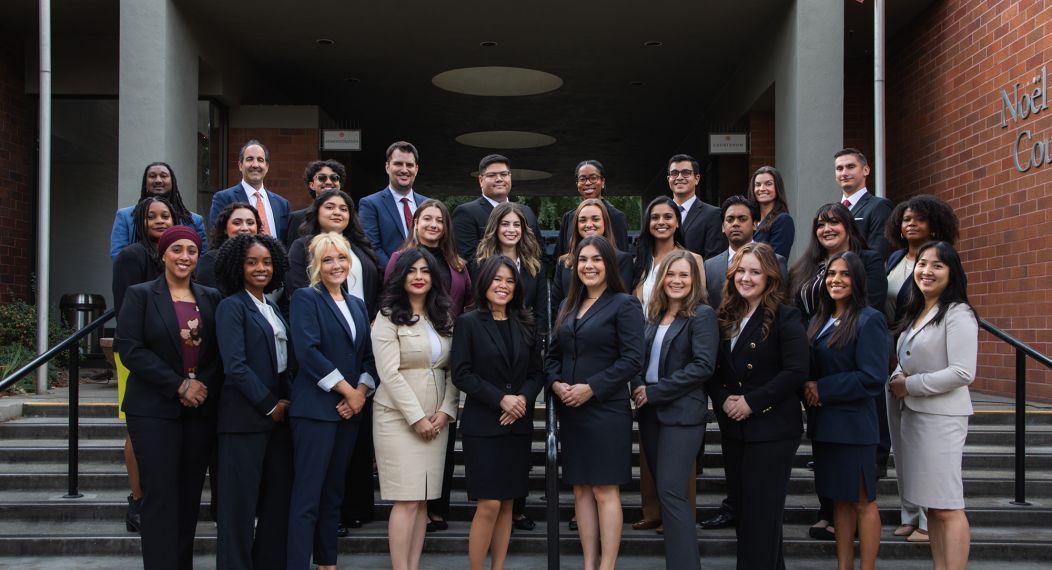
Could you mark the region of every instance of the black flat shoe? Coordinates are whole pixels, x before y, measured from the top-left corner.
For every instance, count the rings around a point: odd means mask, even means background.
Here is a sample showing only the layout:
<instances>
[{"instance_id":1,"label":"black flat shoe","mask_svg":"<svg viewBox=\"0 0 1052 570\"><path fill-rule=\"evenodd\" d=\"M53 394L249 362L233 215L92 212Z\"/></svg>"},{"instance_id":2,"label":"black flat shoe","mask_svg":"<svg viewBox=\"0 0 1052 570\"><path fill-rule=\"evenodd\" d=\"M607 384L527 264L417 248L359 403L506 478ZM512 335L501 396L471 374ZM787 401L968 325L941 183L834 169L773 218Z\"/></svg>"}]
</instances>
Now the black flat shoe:
<instances>
[{"instance_id":1,"label":"black flat shoe","mask_svg":"<svg viewBox=\"0 0 1052 570\"><path fill-rule=\"evenodd\" d=\"M723 512L719 512L714 516L708 519L702 521L698 524L702 529L709 530L728 528L735 527L735 520L733 516Z\"/></svg>"},{"instance_id":2,"label":"black flat shoe","mask_svg":"<svg viewBox=\"0 0 1052 570\"><path fill-rule=\"evenodd\" d=\"M568 526L569 530L573 531L577 531L578 529L578 525L576 520L572 519L569 523Z\"/></svg>"},{"instance_id":3,"label":"black flat shoe","mask_svg":"<svg viewBox=\"0 0 1052 570\"><path fill-rule=\"evenodd\" d=\"M536 523L529 516L525 515L521 515L520 518L513 518L513 527L516 529L526 531L532 531L536 527Z\"/></svg>"},{"instance_id":4,"label":"black flat shoe","mask_svg":"<svg viewBox=\"0 0 1052 570\"><path fill-rule=\"evenodd\" d=\"M431 519L430 516L428 522L426 526L426 532L429 533L448 530L449 526L447 521L443 520L439 520Z\"/></svg>"},{"instance_id":5,"label":"black flat shoe","mask_svg":"<svg viewBox=\"0 0 1052 570\"><path fill-rule=\"evenodd\" d=\"M350 533L348 527L341 523L338 527L336 534L338 538L344 538L348 537Z\"/></svg>"},{"instance_id":6,"label":"black flat shoe","mask_svg":"<svg viewBox=\"0 0 1052 570\"><path fill-rule=\"evenodd\" d=\"M812 539L826 541L836 541L835 533L830 531L827 527L815 527L811 526L808 531L809 535Z\"/></svg>"}]
</instances>

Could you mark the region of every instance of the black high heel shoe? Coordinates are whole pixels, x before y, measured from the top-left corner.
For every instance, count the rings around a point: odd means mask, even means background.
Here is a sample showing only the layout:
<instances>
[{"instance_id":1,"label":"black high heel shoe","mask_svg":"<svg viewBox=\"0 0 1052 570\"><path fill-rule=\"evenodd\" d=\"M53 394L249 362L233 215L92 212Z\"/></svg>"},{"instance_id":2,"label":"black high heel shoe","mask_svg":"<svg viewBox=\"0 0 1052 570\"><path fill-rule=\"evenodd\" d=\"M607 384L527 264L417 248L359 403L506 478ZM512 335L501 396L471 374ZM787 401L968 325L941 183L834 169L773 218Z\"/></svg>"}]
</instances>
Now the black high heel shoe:
<instances>
[{"instance_id":1,"label":"black high heel shoe","mask_svg":"<svg viewBox=\"0 0 1052 570\"><path fill-rule=\"evenodd\" d=\"M428 513L428 522L426 526L426 532L429 533L448 530L449 526L447 521L443 520L438 520L434 519L430 513Z\"/></svg>"}]
</instances>

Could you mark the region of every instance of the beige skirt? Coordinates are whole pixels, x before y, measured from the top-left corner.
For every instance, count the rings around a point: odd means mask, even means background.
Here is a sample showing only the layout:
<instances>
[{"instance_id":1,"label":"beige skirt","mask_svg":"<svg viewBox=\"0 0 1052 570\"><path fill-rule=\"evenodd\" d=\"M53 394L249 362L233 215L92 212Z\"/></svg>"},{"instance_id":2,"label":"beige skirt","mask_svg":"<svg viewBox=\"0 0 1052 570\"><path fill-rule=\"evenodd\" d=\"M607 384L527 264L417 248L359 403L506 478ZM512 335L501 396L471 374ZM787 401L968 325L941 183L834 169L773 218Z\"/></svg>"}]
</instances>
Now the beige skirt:
<instances>
[{"instance_id":1,"label":"beige skirt","mask_svg":"<svg viewBox=\"0 0 1052 570\"><path fill-rule=\"evenodd\" d=\"M431 441L424 441L406 421L402 413L396 409L373 402L373 438L382 500L403 501L415 501L436 499L441 496L443 475L449 431L445 428L437 438Z\"/></svg>"},{"instance_id":2,"label":"beige skirt","mask_svg":"<svg viewBox=\"0 0 1052 570\"><path fill-rule=\"evenodd\" d=\"M901 491L902 499L925 508L946 509L965 509L962 475L962 456L968 429L968 417L932 414L915 411L904 405L901 410L900 431L901 442L900 449L896 450L896 470L900 473L899 480L903 487Z\"/></svg>"}]
</instances>

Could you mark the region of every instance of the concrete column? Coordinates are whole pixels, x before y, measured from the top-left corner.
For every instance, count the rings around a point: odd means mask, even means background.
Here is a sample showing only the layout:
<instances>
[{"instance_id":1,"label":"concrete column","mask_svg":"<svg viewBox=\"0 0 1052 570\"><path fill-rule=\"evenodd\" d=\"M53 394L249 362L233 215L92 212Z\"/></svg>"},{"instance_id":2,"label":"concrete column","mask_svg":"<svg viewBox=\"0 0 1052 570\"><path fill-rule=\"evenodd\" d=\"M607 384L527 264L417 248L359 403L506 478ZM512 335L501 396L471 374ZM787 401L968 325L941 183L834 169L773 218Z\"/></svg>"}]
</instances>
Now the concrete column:
<instances>
[{"instance_id":1,"label":"concrete column","mask_svg":"<svg viewBox=\"0 0 1052 570\"><path fill-rule=\"evenodd\" d=\"M189 209L196 211L198 59L196 45L184 18L172 0L120 0L119 65L119 136L117 200L121 207L134 204L139 196L143 169L149 162L164 161L171 165L177 176L183 201Z\"/></svg>"},{"instance_id":2,"label":"concrete column","mask_svg":"<svg viewBox=\"0 0 1052 570\"><path fill-rule=\"evenodd\" d=\"M790 210L794 216L797 233L793 253L794 259L804 252L811 239L811 220L819 205L839 200L840 192L835 183L832 155L843 146L844 86L844 3L821 0L797 0L787 14L781 65L776 72L776 161L787 185Z\"/></svg>"}]
</instances>

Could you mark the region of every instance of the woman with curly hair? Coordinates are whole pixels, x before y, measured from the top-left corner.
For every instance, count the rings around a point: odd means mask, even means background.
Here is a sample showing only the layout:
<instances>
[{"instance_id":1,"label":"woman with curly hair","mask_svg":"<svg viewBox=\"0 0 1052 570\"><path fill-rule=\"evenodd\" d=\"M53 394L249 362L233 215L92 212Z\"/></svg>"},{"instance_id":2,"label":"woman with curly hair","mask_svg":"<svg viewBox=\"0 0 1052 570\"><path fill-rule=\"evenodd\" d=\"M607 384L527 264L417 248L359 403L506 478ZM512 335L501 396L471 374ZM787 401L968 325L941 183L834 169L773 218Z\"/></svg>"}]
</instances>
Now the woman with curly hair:
<instances>
[{"instance_id":1,"label":"woman with curly hair","mask_svg":"<svg viewBox=\"0 0 1052 570\"><path fill-rule=\"evenodd\" d=\"M809 348L798 309L784 303L782 274L773 248L767 244L755 242L742 246L728 270L725 291L717 314L722 337L716 372L707 385L722 436L721 443L726 468L725 475L732 504L740 505L737 514L737 569L773 569L785 567L782 546L782 519L792 465L803 433L798 392L807 377Z\"/></svg>"},{"instance_id":2,"label":"woman with curly hair","mask_svg":"<svg viewBox=\"0 0 1052 570\"><path fill-rule=\"evenodd\" d=\"M375 315L378 305L378 296L381 286L376 256L365 235L351 197L339 188L322 191L307 210L301 231L303 235L292 242L288 252L290 269L287 281L286 293L290 298L296 289L309 286L307 246L313 237L325 232L333 232L343 235L350 245L351 258L350 271L346 284L349 294L364 300L371 320Z\"/></svg>"},{"instance_id":3,"label":"woman with curly hair","mask_svg":"<svg viewBox=\"0 0 1052 570\"><path fill-rule=\"evenodd\" d=\"M219 475L217 568L278 568L284 566L292 472L291 434L285 418L289 404L288 353L288 326L276 305L265 297L265 293L281 287L288 266L283 246L270 235L247 234L235 236L218 249L217 276L223 290L230 293L217 308L217 335L225 378L219 399L218 422L218 469Z\"/></svg>"},{"instance_id":4,"label":"woman with curly hair","mask_svg":"<svg viewBox=\"0 0 1052 570\"><path fill-rule=\"evenodd\" d=\"M785 187L780 171L770 166L762 166L754 172L747 190L747 198L756 202L760 207L760 217L753 238L756 242L769 243L778 255L788 259L795 239L795 225L788 211Z\"/></svg>"},{"instance_id":5,"label":"woman with curly hair","mask_svg":"<svg viewBox=\"0 0 1052 570\"><path fill-rule=\"evenodd\" d=\"M219 250L227 240L239 235L257 234L262 225L259 215L255 208L247 203L241 202L234 202L224 207L217 216L214 225L212 235L212 248L200 257L196 278L197 282L211 287L215 287L227 294L234 292L223 291L223 284L218 281L216 275L216 262Z\"/></svg>"},{"instance_id":6,"label":"woman with curly hair","mask_svg":"<svg viewBox=\"0 0 1052 570\"><path fill-rule=\"evenodd\" d=\"M160 197L170 204L173 214L173 225L185 225L194 228L202 242L202 251L208 250L208 242L203 217L187 209L182 200L174 171L166 162L154 162L147 165L143 172L139 202L148 197ZM116 213L111 233L110 254L111 259L115 259L122 249L134 240L135 226L132 214L135 206L120 208Z\"/></svg>"},{"instance_id":7,"label":"woman with curly hair","mask_svg":"<svg viewBox=\"0 0 1052 570\"><path fill-rule=\"evenodd\" d=\"M373 326L372 341L380 382L374 401L373 431L381 498L394 502L389 518L388 535L392 567L396 570L419 569L424 536L429 519L425 502L443 495L448 441L453 435L446 428L455 422L460 395L452 381L449 364L453 319L445 281L438 277L442 264L425 248L408 248L392 259L380 309Z\"/></svg>"}]
</instances>

